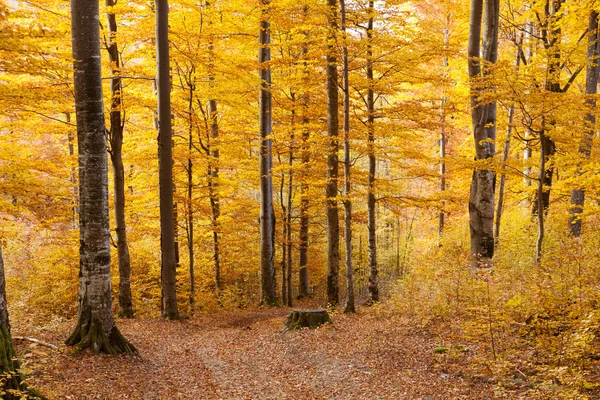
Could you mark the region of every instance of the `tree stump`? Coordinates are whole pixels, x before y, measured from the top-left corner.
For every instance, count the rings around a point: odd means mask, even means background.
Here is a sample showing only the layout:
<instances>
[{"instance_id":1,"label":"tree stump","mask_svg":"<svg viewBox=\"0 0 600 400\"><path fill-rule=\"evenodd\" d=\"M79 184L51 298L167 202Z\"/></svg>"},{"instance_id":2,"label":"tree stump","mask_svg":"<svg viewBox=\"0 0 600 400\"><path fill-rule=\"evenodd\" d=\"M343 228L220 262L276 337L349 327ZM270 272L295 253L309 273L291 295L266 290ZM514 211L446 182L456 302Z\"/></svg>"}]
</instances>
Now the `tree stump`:
<instances>
[{"instance_id":1,"label":"tree stump","mask_svg":"<svg viewBox=\"0 0 600 400\"><path fill-rule=\"evenodd\" d=\"M287 320L281 332L285 332L307 327L313 329L324 324L333 324L326 310L322 309L316 309L312 310L295 310L290 312Z\"/></svg>"}]
</instances>

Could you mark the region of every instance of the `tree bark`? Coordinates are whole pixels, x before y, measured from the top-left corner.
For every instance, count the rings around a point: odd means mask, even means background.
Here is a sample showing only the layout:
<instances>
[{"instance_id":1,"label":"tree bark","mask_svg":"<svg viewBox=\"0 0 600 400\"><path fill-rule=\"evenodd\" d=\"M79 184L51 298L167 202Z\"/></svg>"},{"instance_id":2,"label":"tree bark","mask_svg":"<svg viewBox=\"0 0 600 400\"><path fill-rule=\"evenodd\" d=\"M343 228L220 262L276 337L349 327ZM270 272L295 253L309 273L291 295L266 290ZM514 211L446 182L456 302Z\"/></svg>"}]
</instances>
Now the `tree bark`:
<instances>
[{"instance_id":1,"label":"tree bark","mask_svg":"<svg viewBox=\"0 0 600 400\"><path fill-rule=\"evenodd\" d=\"M579 146L579 152L582 157L586 159L590 158L595 130L596 116L595 118L596 99L593 97L597 92L599 67L598 69L598 58L600 55L600 36L598 32L598 21L599 13L596 11L591 11L589 17L587 58L586 81L585 92L587 96L586 104L589 108L589 111L585 118L586 128ZM570 234L574 237L579 237L581 234L582 223L581 216L585 200L585 192L583 187L571 190L571 203L569 223Z\"/></svg>"},{"instance_id":2,"label":"tree bark","mask_svg":"<svg viewBox=\"0 0 600 400\"><path fill-rule=\"evenodd\" d=\"M260 86L259 109L259 127L261 140L260 153L260 193L261 197L260 222L260 252L261 274L261 304L272 306L277 304L275 281L274 254L274 230L275 226L273 202L272 167L272 141L270 137L272 132L271 97L270 44L269 0L261 0L262 11L259 38L259 66Z\"/></svg>"},{"instance_id":3,"label":"tree bark","mask_svg":"<svg viewBox=\"0 0 600 400\"><path fill-rule=\"evenodd\" d=\"M309 295L308 288L309 284L308 273L308 250L309 244L308 240L309 224L309 196L308 192L309 188L308 182L310 171L310 146L309 142L310 136L308 112L310 98L309 93L303 92L301 102L302 113L301 164L300 209L299 214L300 219L299 226L299 256L298 289L298 298L303 298ZM308 52L307 42L302 43L303 65L303 75L306 81L309 77L308 70L308 64L306 59ZM305 18L308 13L308 6L303 9ZM308 32L304 36L308 41Z\"/></svg>"},{"instance_id":4,"label":"tree bark","mask_svg":"<svg viewBox=\"0 0 600 400\"><path fill-rule=\"evenodd\" d=\"M339 145L338 134L339 128L338 105L338 79L336 50L337 52L337 33L338 29L337 16L337 0L328 0L329 11L327 15L328 23L326 68L329 146L327 156L327 169L326 192L327 216L328 255L327 274L327 303L336 307L339 303L339 220L337 200L338 190L338 159Z\"/></svg>"},{"instance_id":5,"label":"tree bark","mask_svg":"<svg viewBox=\"0 0 600 400\"><path fill-rule=\"evenodd\" d=\"M112 12L107 12L108 26L108 37L107 48L111 65L111 95L109 141L110 146L109 151L112 163L114 175L114 200L119 274L119 289L118 296L120 317L132 318L134 314L132 306L132 299L130 282L131 266L128 244L126 234L125 211L125 196L124 169L122 157L122 151L124 122L122 116L122 96L121 61L116 39L117 31L116 15ZM116 5L116 0L106 0L105 4L109 10Z\"/></svg>"},{"instance_id":6,"label":"tree bark","mask_svg":"<svg viewBox=\"0 0 600 400\"><path fill-rule=\"evenodd\" d=\"M501 165L501 173L498 191L498 202L496 212L494 230L494 242L495 250L497 250L499 244L500 230L503 209L504 201L504 193L506 177L504 171L509 156L512 134L515 107L513 103L509 109L508 118L508 125L503 150ZM516 65L517 72L519 68L521 60L521 52L522 38L521 43L517 48Z\"/></svg>"},{"instance_id":7,"label":"tree bark","mask_svg":"<svg viewBox=\"0 0 600 400\"><path fill-rule=\"evenodd\" d=\"M477 81L484 80L488 72L485 63L495 63L497 59L499 11L499 0L472 0L468 49L468 64L471 83L471 112L475 151L475 160L483 160L493 158L495 151L496 125L496 103L492 102L484 104L480 103L482 89L478 88ZM494 206L495 172L491 170L478 168L473 171L469 202L471 249L471 266L486 266L491 260L494 250L493 228ZM483 36L481 31L483 18Z\"/></svg>"},{"instance_id":8,"label":"tree bark","mask_svg":"<svg viewBox=\"0 0 600 400\"><path fill-rule=\"evenodd\" d=\"M346 303L344 313L355 313L355 307L353 267L352 224L352 203L350 199L351 187L351 179L350 129L349 67L346 28L346 17L345 0L340 0L341 29L344 42L342 49L343 55L343 103L344 117L343 121L344 143L344 208L345 236L346 268L345 272L347 285L346 292Z\"/></svg>"},{"instance_id":9,"label":"tree bark","mask_svg":"<svg viewBox=\"0 0 600 400\"><path fill-rule=\"evenodd\" d=\"M135 349L120 333L113 319L110 268L110 242L108 200L108 167L101 72L99 26L99 3L80 0L71 0L71 14L74 69L74 87L78 142L80 218L80 260L78 321L75 330L66 341L67 345L77 345L78 349L89 347L96 353L103 352L111 354L120 353L136 353Z\"/></svg>"},{"instance_id":10,"label":"tree bark","mask_svg":"<svg viewBox=\"0 0 600 400\"><path fill-rule=\"evenodd\" d=\"M379 301L378 275L377 249L376 230L377 232L376 213L375 185L376 175L375 132L375 113L374 90L373 61L373 28L374 0L369 0L369 18L367 28L367 56L366 69L368 86L367 97L367 150L369 162L368 187L368 196L367 200L368 210L368 238L369 260L369 302L374 303Z\"/></svg>"},{"instance_id":11,"label":"tree bark","mask_svg":"<svg viewBox=\"0 0 600 400\"><path fill-rule=\"evenodd\" d=\"M176 269L177 265L175 243L175 230L173 192L174 191L172 171L172 136L170 90L171 90L170 75L169 41L168 36L168 15L169 9L168 0L155 0L156 14L156 47L159 133L158 137L159 157L160 222L161 230L161 277L162 299L162 316L167 319L178 319L179 315L176 294Z\"/></svg>"},{"instance_id":12,"label":"tree bark","mask_svg":"<svg viewBox=\"0 0 600 400\"><path fill-rule=\"evenodd\" d=\"M561 34L561 30L560 25L557 20L557 15L562 5L563 0L552 0L547 2L546 13L546 22L543 28L544 32L542 36L545 40L544 45L548 55L548 61L546 75L545 90L549 92L556 93L562 92L560 81L561 65L561 54L560 50ZM544 161L545 170L543 176L543 191L536 191L536 196L541 196L541 202L536 198L533 204L532 215L537 216L541 209L544 214L548 213L550 201L550 193L553 180L554 170L551 158L556 152L556 148L554 140L548 135L549 129L544 127L544 132L540 132L540 153L543 152L546 159ZM546 124L553 125L554 123L551 118Z\"/></svg>"},{"instance_id":13,"label":"tree bark","mask_svg":"<svg viewBox=\"0 0 600 400\"><path fill-rule=\"evenodd\" d=\"M17 371L19 368L19 363L16 358L16 353L13 344L10 328L6 296L5 276L3 256L1 245L0 248L0 372L3 376L3 381L0 390L5 392L3 398L9 400L16 400L22 397L19 395L13 395L6 390L15 390L24 391L25 388L23 384L21 374Z\"/></svg>"}]
</instances>

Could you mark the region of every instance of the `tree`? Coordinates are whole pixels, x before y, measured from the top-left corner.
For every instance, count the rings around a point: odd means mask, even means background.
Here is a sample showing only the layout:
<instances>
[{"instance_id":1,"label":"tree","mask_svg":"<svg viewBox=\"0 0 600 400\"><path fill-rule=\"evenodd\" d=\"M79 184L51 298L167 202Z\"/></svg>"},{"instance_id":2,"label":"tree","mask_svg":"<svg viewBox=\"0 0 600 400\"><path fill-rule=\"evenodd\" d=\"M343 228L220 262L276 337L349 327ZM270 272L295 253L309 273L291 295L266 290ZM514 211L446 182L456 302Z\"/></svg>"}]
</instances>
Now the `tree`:
<instances>
[{"instance_id":1,"label":"tree","mask_svg":"<svg viewBox=\"0 0 600 400\"><path fill-rule=\"evenodd\" d=\"M341 27L344 43L342 50L343 56L343 101L344 117L343 121L344 143L344 194L345 198L343 203L345 212L344 218L345 224L345 238L346 268L345 272L347 285L346 292L346 303L344 313L355 313L353 266L352 250L352 203L350 198L351 186L350 176L351 170L350 137L350 116L349 71L348 48L346 33L346 15L345 0L340 0L340 7Z\"/></svg>"},{"instance_id":2,"label":"tree","mask_svg":"<svg viewBox=\"0 0 600 400\"><path fill-rule=\"evenodd\" d=\"M301 96L301 123L302 127L301 148L301 162L302 166L300 179L301 181L300 196L301 200L299 214L300 219L299 228L299 261L298 284L298 297L301 298L308 296L308 287L309 283L308 274L309 220L309 200L308 196L309 184L308 184L310 164L310 146L309 142L310 136L308 110L310 102L310 95L306 90ZM302 77L308 82L309 74L307 57L308 51L308 32L303 32L302 52L303 62ZM308 13L308 6L303 6L303 15L305 19Z\"/></svg>"},{"instance_id":3,"label":"tree","mask_svg":"<svg viewBox=\"0 0 600 400\"><path fill-rule=\"evenodd\" d=\"M156 12L156 57L158 101L158 115L159 133L158 137L159 157L160 224L161 228L161 260L162 316L168 319L179 319L176 292L176 265L175 232L173 192L173 177L171 109L170 94L171 89L168 29L168 15L169 11L168 0L155 0Z\"/></svg>"},{"instance_id":4,"label":"tree","mask_svg":"<svg viewBox=\"0 0 600 400\"><path fill-rule=\"evenodd\" d=\"M274 256L274 240L275 226L273 202L272 167L272 141L271 136L272 112L270 88L271 84L270 57L270 33L269 10L269 0L261 0L261 16L259 38L259 65L260 87L259 104L260 158L260 192L261 198L260 221L261 304L270 305L277 305L275 281Z\"/></svg>"},{"instance_id":5,"label":"tree","mask_svg":"<svg viewBox=\"0 0 600 400\"><path fill-rule=\"evenodd\" d=\"M122 152L124 123L122 107L122 91L123 87L121 77L121 60L117 43L117 25L115 13L112 9L116 4L116 0L106 0L106 6L110 10L107 14L108 30L108 37L105 43L108 52L111 65L111 84L110 127L108 132L109 152L112 163L114 175L114 201L119 272L119 300L120 316L129 318L133 317L132 299L130 283L131 267L129 249L126 234L125 211L125 194L124 171Z\"/></svg>"},{"instance_id":6,"label":"tree","mask_svg":"<svg viewBox=\"0 0 600 400\"><path fill-rule=\"evenodd\" d=\"M375 151L375 104L374 85L373 62L373 47L374 1L370 0L368 6L367 40L367 52L366 69L368 86L366 103L367 109L367 150L369 162L368 181L368 197L367 201L368 209L368 237L369 259L369 291L371 303L379 301L378 276L377 251L377 244L376 233L377 227L375 207L376 207L375 191L376 169L377 161Z\"/></svg>"},{"instance_id":7,"label":"tree","mask_svg":"<svg viewBox=\"0 0 600 400\"><path fill-rule=\"evenodd\" d=\"M338 188L338 172L339 168L338 161L339 144L338 135L339 127L338 104L338 80L336 48L338 26L337 19L337 0L328 0L327 4L329 8L327 15L328 23L326 67L327 108L328 112L327 125L329 142L327 156L327 176L326 189L327 223L328 252L327 273L327 303L336 307L339 303L339 219L337 202Z\"/></svg>"},{"instance_id":8,"label":"tree","mask_svg":"<svg viewBox=\"0 0 600 400\"><path fill-rule=\"evenodd\" d=\"M471 114L476 160L485 160L493 158L495 154L496 122L496 105L495 101L482 102L482 96L486 77L489 73L490 64L496 63L498 51L499 0L471 0L471 15L468 45L468 66L471 85ZM494 249L493 228L495 176L494 171L478 165L473 172L469 201L469 209L471 248L471 265L484 265L489 262L493 255ZM482 15L484 15L482 36Z\"/></svg>"},{"instance_id":9,"label":"tree","mask_svg":"<svg viewBox=\"0 0 600 400\"><path fill-rule=\"evenodd\" d=\"M108 201L108 168L102 88L99 29L97 22L99 17L98 3L79 0L73 0L71 5L72 36L74 67L74 87L77 127L79 170L79 191L80 211L79 216L80 242L79 303L77 327L66 341L67 345L76 345L80 348L90 348L96 353L102 352L110 354L121 353L136 353L135 348L121 334L115 324L112 311L112 300L110 270L110 243Z\"/></svg>"},{"instance_id":10,"label":"tree","mask_svg":"<svg viewBox=\"0 0 600 400\"><path fill-rule=\"evenodd\" d=\"M20 394L13 395L10 391L22 391L24 388L21 375L18 371L19 367L19 363L16 359L16 353L13 344L10 328L6 297L6 291L4 265L2 250L0 245L0 356L0 373L3 377L3 387L0 387L0 391L4 392L3 398L9 400L16 400L22 398Z\"/></svg>"},{"instance_id":11,"label":"tree","mask_svg":"<svg viewBox=\"0 0 600 400\"><path fill-rule=\"evenodd\" d=\"M587 125L583 136L580 142L579 153L586 159L590 158L595 131L596 115L595 117L596 99L593 97L597 92L599 67L598 69L598 58L600 55L600 36L598 30L598 23L599 13L591 10L589 18L588 35L587 62L585 93L588 96L586 100L589 110L585 118ZM582 225L581 216L583 209L585 198L585 192L583 188L572 189L571 196L571 204L569 222L569 229L572 236L577 237L581 236L581 229Z\"/></svg>"}]
</instances>

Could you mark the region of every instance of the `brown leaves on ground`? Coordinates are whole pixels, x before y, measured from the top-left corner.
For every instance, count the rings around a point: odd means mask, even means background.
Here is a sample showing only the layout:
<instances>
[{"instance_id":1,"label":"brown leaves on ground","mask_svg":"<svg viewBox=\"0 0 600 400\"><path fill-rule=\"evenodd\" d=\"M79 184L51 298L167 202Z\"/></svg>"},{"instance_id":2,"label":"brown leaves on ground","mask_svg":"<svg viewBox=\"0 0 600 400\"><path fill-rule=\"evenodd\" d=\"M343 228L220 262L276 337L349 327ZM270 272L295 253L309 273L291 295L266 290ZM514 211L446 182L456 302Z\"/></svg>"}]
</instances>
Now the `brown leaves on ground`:
<instances>
[{"instance_id":1,"label":"brown leaves on ground","mask_svg":"<svg viewBox=\"0 0 600 400\"><path fill-rule=\"evenodd\" d=\"M95 356L86 352L74 355L72 349L62 345L56 350L40 347L34 352L29 344L16 343L31 375L28 381L51 399L360 399L494 399L494 385L447 371L440 364L434 349L439 345L434 338L388 315L380 316L371 311L354 315L333 315L334 326L327 326L314 330L303 330L280 334L288 309L270 309L259 311L203 315L184 321L142 320L119 320L118 325L123 334L140 350L141 358L126 356ZM56 325L51 331L37 332L45 342L60 344L73 325L67 322Z\"/></svg>"}]
</instances>

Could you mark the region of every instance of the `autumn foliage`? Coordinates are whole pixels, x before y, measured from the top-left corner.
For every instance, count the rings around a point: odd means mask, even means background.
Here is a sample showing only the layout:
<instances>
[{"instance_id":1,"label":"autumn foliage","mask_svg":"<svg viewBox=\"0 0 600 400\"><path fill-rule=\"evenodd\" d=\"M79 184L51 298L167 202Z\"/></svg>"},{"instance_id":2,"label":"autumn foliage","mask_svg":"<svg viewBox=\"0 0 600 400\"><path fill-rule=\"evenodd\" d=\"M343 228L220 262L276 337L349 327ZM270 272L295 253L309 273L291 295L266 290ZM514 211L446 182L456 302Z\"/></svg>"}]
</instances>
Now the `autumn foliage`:
<instances>
[{"instance_id":1,"label":"autumn foliage","mask_svg":"<svg viewBox=\"0 0 600 400\"><path fill-rule=\"evenodd\" d=\"M371 312L395 315L435 336L450 352L443 357L450 363L466 357L458 348L473 345L479 352L468 355L473 375L489 376L493 385L518 379L515 389L540 398L592 398L597 395L600 323L600 217L600 197L597 93L586 90L586 71L597 62L600 52L589 53L597 33L589 28L600 7L596 0L500 1L497 62L485 64L482 79L469 79L467 49L470 11L461 0L368 2L346 1L346 34L331 35L328 2L276 0L269 2L228 0L208 1L170 0L171 109L178 311L185 316L253 308L261 301L259 123L258 33L266 12L270 21L270 61L259 67L271 70L273 189L275 279L280 305L298 298L302 214L308 222L308 296L313 305L327 306L328 204L338 202L341 242L344 202L352 203L354 283L357 306L369 300L369 203L374 204L378 286L381 303ZM36 326L76 318L79 265L77 149L68 3L52 0L0 1L0 211L9 308L13 325ZM134 315L142 320L161 316L161 273L155 18L154 2L120 0L111 6L100 5L100 22L105 110L111 110L111 77L122 77L119 111L123 118L123 156L126 229L131 266L131 290ZM342 194L342 151L337 195L327 192L331 138L328 134L327 69L332 50L337 59L340 135L343 116L342 47L348 51L350 177L350 195ZM502 211L496 214L495 253L490 264L473 266L469 235L469 190L474 171L488 171L495 176L495 204L500 203L498 185L503 181ZM475 160L471 109L497 103L495 155ZM119 287L116 226L111 222L113 298ZM579 189L586 196L582 208L575 208L570 196ZM120 64L111 63L106 49L117 42ZM111 33L103 15L114 13L119 29ZM114 222L113 177L109 181L111 217ZM370 182L369 156L376 160L375 174ZM345 299L345 280L340 278L339 299ZM579 236L572 234L574 222L582 224Z\"/></svg>"}]
</instances>

